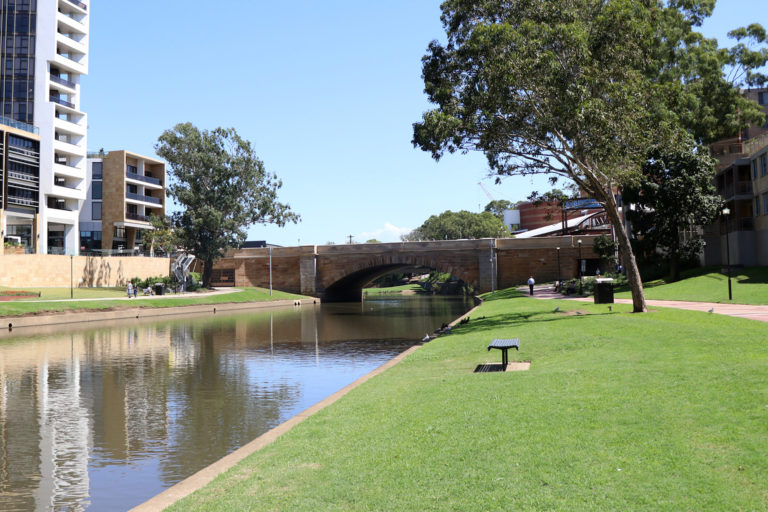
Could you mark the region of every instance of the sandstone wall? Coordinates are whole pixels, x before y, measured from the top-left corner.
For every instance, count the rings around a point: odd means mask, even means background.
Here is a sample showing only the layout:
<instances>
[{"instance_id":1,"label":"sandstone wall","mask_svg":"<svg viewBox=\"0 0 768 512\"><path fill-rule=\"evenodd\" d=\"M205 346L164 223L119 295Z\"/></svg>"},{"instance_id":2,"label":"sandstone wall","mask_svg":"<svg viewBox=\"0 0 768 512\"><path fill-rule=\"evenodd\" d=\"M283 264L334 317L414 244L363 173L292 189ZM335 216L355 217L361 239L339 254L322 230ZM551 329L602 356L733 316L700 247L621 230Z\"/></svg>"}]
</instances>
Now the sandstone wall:
<instances>
[{"instance_id":1,"label":"sandstone wall","mask_svg":"<svg viewBox=\"0 0 768 512\"><path fill-rule=\"evenodd\" d=\"M5 255L0 258L0 286L17 288L32 287L69 287L71 282L78 287L92 287L123 286L130 278L137 277L143 278L169 275L170 262L168 258L126 257L106 257L51 255Z\"/></svg>"}]
</instances>

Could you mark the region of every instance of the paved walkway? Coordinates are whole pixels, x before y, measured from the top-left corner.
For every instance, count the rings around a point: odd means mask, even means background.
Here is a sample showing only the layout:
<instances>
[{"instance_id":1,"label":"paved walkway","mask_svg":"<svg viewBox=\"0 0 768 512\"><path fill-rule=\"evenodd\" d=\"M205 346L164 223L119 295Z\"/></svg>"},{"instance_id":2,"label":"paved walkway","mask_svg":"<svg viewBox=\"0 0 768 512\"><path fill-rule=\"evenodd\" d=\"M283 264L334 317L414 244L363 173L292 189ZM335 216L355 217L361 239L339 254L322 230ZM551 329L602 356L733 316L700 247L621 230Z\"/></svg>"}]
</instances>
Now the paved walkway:
<instances>
[{"instance_id":1,"label":"paved walkway","mask_svg":"<svg viewBox=\"0 0 768 512\"><path fill-rule=\"evenodd\" d=\"M707 312L761 321L768 322L768 306L760 305L729 304L686 301L656 300L646 299L647 306L658 307L667 307ZM539 287L534 287L534 298L541 299L555 299L570 300L593 303L593 297L579 297L567 296L554 292L551 285L543 285ZM632 304L632 299L620 299L616 298L614 303L625 304ZM527 286L518 288L527 295L529 291Z\"/></svg>"}]
</instances>

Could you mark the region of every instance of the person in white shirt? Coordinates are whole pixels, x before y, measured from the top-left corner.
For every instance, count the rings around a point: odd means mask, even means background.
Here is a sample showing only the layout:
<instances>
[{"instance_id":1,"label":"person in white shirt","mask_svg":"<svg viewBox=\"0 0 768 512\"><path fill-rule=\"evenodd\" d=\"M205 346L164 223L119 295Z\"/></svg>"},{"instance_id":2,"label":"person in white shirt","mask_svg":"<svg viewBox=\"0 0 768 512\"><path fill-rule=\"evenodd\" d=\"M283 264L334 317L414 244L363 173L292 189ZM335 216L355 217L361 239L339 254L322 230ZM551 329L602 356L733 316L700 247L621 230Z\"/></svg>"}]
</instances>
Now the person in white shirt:
<instances>
[{"instance_id":1,"label":"person in white shirt","mask_svg":"<svg viewBox=\"0 0 768 512\"><path fill-rule=\"evenodd\" d=\"M534 287L535 281L533 277L531 276L530 276L527 282L529 286L531 296L534 295Z\"/></svg>"}]
</instances>

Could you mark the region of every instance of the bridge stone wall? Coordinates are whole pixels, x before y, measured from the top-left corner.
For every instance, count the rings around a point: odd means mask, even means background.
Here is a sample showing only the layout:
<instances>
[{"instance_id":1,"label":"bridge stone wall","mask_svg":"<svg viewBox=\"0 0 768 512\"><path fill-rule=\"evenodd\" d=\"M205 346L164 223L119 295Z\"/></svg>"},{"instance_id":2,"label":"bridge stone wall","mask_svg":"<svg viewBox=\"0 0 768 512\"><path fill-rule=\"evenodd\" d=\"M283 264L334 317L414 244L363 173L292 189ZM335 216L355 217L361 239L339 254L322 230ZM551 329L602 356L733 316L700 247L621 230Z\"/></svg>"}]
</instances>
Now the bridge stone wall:
<instances>
[{"instance_id":1,"label":"bridge stone wall","mask_svg":"<svg viewBox=\"0 0 768 512\"><path fill-rule=\"evenodd\" d=\"M587 259L597 258L592 249L594 238L566 236L534 239L493 239L315 246L244 249L232 251L214 266L214 286L254 286L268 288L270 284L270 256L271 252L272 285L274 289L320 297L324 300L360 300L362 287L374 279L387 273L410 268L426 267L449 273L481 292L523 284L531 274L538 282L553 281L560 277L565 279L577 276L579 251L577 240L582 239L582 258ZM557 247L560 247L560 269L558 273Z\"/></svg>"}]
</instances>

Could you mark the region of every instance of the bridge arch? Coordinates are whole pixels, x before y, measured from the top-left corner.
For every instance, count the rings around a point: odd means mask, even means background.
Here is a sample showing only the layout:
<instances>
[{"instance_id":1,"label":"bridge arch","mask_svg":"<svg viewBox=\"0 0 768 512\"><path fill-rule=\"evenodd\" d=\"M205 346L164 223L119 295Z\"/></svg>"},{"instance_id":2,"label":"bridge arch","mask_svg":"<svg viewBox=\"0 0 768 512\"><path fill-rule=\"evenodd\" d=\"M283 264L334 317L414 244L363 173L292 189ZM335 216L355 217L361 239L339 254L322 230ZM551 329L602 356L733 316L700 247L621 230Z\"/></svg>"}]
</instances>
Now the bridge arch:
<instances>
[{"instance_id":1,"label":"bridge arch","mask_svg":"<svg viewBox=\"0 0 768 512\"><path fill-rule=\"evenodd\" d=\"M324 289L318 290L324 302L352 302L361 300L363 289L378 278L390 273L427 268L443 273L448 273L465 282L466 272L454 269L437 261L409 256L385 258L391 261L360 262L333 276L329 276L324 280L326 283Z\"/></svg>"}]
</instances>

